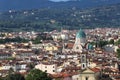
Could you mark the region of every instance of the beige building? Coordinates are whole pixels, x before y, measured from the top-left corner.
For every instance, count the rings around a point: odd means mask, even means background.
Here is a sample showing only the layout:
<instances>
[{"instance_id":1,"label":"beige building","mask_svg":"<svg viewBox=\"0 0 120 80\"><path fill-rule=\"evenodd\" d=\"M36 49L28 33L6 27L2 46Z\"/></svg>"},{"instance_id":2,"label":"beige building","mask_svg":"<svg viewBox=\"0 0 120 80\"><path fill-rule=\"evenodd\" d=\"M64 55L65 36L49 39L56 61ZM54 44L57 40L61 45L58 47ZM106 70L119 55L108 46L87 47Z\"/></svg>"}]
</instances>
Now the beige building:
<instances>
[{"instance_id":1,"label":"beige building","mask_svg":"<svg viewBox=\"0 0 120 80\"><path fill-rule=\"evenodd\" d=\"M88 69L81 70L80 73L72 76L72 80L100 80L98 78L100 75L100 69L96 68L86 68Z\"/></svg>"},{"instance_id":2,"label":"beige building","mask_svg":"<svg viewBox=\"0 0 120 80\"><path fill-rule=\"evenodd\" d=\"M88 68L86 69L81 71L80 73L79 80L98 80L98 76L100 75L99 71L100 70L96 69L97 70Z\"/></svg>"},{"instance_id":3,"label":"beige building","mask_svg":"<svg viewBox=\"0 0 120 80\"><path fill-rule=\"evenodd\" d=\"M44 72L51 74L55 74L57 70L57 65L56 64L52 64L48 63L50 64L46 63L43 63L36 65L35 68L43 71Z\"/></svg>"},{"instance_id":4,"label":"beige building","mask_svg":"<svg viewBox=\"0 0 120 80\"><path fill-rule=\"evenodd\" d=\"M45 44L44 49L47 51L57 51L59 49L57 47L52 44L48 43L49 44Z\"/></svg>"}]
</instances>

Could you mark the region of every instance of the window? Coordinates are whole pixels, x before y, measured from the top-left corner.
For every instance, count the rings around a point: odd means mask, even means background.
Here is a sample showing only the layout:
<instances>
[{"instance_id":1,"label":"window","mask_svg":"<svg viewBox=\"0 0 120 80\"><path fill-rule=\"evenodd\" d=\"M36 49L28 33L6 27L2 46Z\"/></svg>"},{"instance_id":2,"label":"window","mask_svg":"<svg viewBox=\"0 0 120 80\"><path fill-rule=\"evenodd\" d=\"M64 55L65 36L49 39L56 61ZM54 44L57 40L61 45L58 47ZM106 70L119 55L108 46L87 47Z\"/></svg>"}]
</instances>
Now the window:
<instances>
[{"instance_id":1,"label":"window","mask_svg":"<svg viewBox=\"0 0 120 80\"><path fill-rule=\"evenodd\" d=\"M85 60L86 59L82 58L82 62L85 62Z\"/></svg>"},{"instance_id":2,"label":"window","mask_svg":"<svg viewBox=\"0 0 120 80\"><path fill-rule=\"evenodd\" d=\"M47 66L44 67L47 68Z\"/></svg>"},{"instance_id":3,"label":"window","mask_svg":"<svg viewBox=\"0 0 120 80\"><path fill-rule=\"evenodd\" d=\"M53 67L54 69L54 66Z\"/></svg>"},{"instance_id":4,"label":"window","mask_svg":"<svg viewBox=\"0 0 120 80\"><path fill-rule=\"evenodd\" d=\"M82 58L86 57L84 56L83 54Z\"/></svg>"},{"instance_id":5,"label":"window","mask_svg":"<svg viewBox=\"0 0 120 80\"><path fill-rule=\"evenodd\" d=\"M82 58L82 62L85 62L85 56L83 54Z\"/></svg>"},{"instance_id":6,"label":"window","mask_svg":"<svg viewBox=\"0 0 120 80\"><path fill-rule=\"evenodd\" d=\"M77 49L79 49L78 45L76 48Z\"/></svg>"},{"instance_id":7,"label":"window","mask_svg":"<svg viewBox=\"0 0 120 80\"><path fill-rule=\"evenodd\" d=\"M55 70L52 71L55 72Z\"/></svg>"},{"instance_id":8,"label":"window","mask_svg":"<svg viewBox=\"0 0 120 80\"><path fill-rule=\"evenodd\" d=\"M83 69L85 67L84 63L83 65Z\"/></svg>"},{"instance_id":9,"label":"window","mask_svg":"<svg viewBox=\"0 0 120 80\"><path fill-rule=\"evenodd\" d=\"M47 72L47 70L44 71Z\"/></svg>"},{"instance_id":10,"label":"window","mask_svg":"<svg viewBox=\"0 0 120 80\"><path fill-rule=\"evenodd\" d=\"M85 80L88 80L89 77L87 76L86 75Z\"/></svg>"}]
</instances>

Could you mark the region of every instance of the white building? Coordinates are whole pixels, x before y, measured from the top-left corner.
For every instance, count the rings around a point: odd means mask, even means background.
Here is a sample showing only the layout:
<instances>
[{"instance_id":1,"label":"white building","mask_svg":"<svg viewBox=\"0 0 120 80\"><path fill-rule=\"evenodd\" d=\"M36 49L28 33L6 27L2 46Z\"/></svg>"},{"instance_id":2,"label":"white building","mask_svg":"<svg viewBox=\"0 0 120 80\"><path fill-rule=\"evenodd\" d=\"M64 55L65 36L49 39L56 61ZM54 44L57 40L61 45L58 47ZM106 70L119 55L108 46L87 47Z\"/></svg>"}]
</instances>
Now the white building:
<instances>
[{"instance_id":1,"label":"white building","mask_svg":"<svg viewBox=\"0 0 120 80\"><path fill-rule=\"evenodd\" d=\"M57 71L57 65L55 64L46 63L43 63L36 65L35 68L47 73L51 74L55 74Z\"/></svg>"}]
</instances>

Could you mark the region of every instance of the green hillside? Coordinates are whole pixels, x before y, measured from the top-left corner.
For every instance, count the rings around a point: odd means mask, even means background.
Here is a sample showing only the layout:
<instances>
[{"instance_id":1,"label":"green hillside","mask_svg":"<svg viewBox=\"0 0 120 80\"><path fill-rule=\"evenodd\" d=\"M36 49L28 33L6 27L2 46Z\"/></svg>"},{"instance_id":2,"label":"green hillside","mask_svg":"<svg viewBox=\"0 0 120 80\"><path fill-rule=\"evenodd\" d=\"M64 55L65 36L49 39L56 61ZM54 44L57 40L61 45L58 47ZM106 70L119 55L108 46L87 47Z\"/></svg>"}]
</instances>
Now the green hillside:
<instances>
[{"instance_id":1,"label":"green hillside","mask_svg":"<svg viewBox=\"0 0 120 80\"><path fill-rule=\"evenodd\" d=\"M62 27L66 29L71 29L88 28L105 27L119 27L120 25L120 4L118 4L114 5L106 6L95 8L83 10L76 8L72 7L74 8L55 9L46 8L44 9L28 10L16 11L12 11L1 13L0 14L0 31L29 31L33 30L38 31L50 31L55 29L59 30Z\"/></svg>"}]
</instances>

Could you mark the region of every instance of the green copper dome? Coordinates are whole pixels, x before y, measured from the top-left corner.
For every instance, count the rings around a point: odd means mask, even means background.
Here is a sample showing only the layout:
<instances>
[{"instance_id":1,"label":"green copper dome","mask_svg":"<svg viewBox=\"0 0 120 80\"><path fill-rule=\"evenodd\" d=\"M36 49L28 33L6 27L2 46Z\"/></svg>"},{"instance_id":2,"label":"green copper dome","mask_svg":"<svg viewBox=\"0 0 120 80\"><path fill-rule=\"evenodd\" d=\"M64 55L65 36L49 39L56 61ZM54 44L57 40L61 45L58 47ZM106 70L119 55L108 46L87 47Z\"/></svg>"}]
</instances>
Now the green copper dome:
<instances>
[{"instance_id":1,"label":"green copper dome","mask_svg":"<svg viewBox=\"0 0 120 80\"><path fill-rule=\"evenodd\" d=\"M89 44L88 47L89 50L93 50L93 45L91 44Z\"/></svg>"},{"instance_id":2,"label":"green copper dome","mask_svg":"<svg viewBox=\"0 0 120 80\"><path fill-rule=\"evenodd\" d=\"M86 38L86 35L84 31L80 29L77 33L76 36L76 38Z\"/></svg>"}]
</instances>

